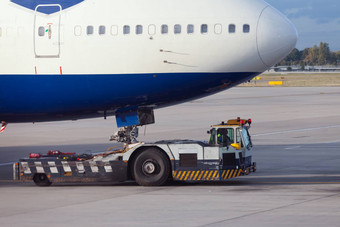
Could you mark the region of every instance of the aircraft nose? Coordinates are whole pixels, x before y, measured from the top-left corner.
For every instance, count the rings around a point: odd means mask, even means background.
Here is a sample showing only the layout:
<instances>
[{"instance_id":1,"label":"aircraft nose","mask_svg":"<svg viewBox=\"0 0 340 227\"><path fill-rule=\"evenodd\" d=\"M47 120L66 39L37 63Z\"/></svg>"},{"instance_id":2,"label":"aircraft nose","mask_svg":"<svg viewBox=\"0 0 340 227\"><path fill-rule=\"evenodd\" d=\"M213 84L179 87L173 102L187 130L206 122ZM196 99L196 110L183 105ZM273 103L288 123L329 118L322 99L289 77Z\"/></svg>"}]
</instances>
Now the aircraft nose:
<instances>
[{"instance_id":1,"label":"aircraft nose","mask_svg":"<svg viewBox=\"0 0 340 227\"><path fill-rule=\"evenodd\" d=\"M278 11L270 6L268 6L263 10L259 20L257 31L257 43L259 55L263 62L266 66L270 67L281 61L283 59L295 48L297 42L298 36L297 30L293 24L283 15Z\"/></svg>"}]
</instances>

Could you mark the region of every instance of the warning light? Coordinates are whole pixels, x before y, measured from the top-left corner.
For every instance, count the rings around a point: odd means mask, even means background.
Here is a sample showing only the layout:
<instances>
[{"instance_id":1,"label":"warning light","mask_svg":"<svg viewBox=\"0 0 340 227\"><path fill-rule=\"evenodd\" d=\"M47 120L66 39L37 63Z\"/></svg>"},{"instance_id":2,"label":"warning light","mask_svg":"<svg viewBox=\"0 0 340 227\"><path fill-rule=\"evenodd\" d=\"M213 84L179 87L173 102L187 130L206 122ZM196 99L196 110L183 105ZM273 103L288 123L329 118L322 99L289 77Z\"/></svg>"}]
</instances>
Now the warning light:
<instances>
[{"instance_id":1,"label":"warning light","mask_svg":"<svg viewBox=\"0 0 340 227\"><path fill-rule=\"evenodd\" d=\"M244 120L240 120L240 125L244 125L245 121L244 123Z\"/></svg>"},{"instance_id":2,"label":"warning light","mask_svg":"<svg viewBox=\"0 0 340 227\"><path fill-rule=\"evenodd\" d=\"M30 153L29 156L29 158L40 158L41 156L41 154L39 153Z\"/></svg>"},{"instance_id":3,"label":"warning light","mask_svg":"<svg viewBox=\"0 0 340 227\"><path fill-rule=\"evenodd\" d=\"M248 119L249 126L252 122L252 119Z\"/></svg>"},{"instance_id":4,"label":"warning light","mask_svg":"<svg viewBox=\"0 0 340 227\"><path fill-rule=\"evenodd\" d=\"M48 151L47 155L49 156L60 155L61 152L56 150L57 151L51 150L49 151Z\"/></svg>"}]
</instances>

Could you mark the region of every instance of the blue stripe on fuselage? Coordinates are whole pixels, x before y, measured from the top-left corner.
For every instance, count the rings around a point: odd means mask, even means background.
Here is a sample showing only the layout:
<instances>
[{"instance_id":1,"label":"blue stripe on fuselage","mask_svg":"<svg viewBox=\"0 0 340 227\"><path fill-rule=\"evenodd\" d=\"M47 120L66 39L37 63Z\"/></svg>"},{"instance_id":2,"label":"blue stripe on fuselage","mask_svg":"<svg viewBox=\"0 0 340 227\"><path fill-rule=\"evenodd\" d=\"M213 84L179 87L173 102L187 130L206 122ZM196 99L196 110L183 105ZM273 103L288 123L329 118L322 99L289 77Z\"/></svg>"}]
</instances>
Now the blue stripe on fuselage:
<instances>
[{"instance_id":1,"label":"blue stripe on fuselage","mask_svg":"<svg viewBox=\"0 0 340 227\"><path fill-rule=\"evenodd\" d=\"M231 87L250 79L259 73L247 72L249 73L172 73L150 74L131 74L97 75L0 75L1 84L0 95L0 121L13 122L32 122L73 119L92 117L98 117L98 111L111 110L115 110L126 107L132 107L153 105L160 107L174 104L206 96Z\"/></svg>"},{"instance_id":2,"label":"blue stripe on fuselage","mask_svg":"<svg viewBox=\"0 0 340 227\"><path fill-rule=\"evenodd\" d=\"M62 7L62 11L63 10L78 4L84 1L85 0L9 0L12 2L19 5L32 10L35 10L38 5L58 4L59 5ZM61 10L59 9L61 8L53 6L49 6L47 7L39 7L37 10L42 13L48 14L52 14Z\"/></svg>"}]
</instances>

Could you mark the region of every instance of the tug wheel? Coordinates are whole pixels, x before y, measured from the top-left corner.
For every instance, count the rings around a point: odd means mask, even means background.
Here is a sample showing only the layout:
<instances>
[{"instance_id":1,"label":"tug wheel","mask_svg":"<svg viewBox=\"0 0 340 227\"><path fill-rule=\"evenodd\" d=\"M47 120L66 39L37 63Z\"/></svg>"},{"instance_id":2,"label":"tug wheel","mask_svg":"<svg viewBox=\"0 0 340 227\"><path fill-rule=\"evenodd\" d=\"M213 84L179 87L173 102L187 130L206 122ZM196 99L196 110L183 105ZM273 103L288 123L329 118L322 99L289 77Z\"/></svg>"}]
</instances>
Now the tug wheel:
<instances>
[{"instance_id":1,"label":"tug wheel","mask_svg":"<svg viewBox=\"0 0 340 227\"><path fill-rule=\"evenodd\" d=\"M159 186L164 184L168 180L170 173L171 169L169 160L167 156L161 151L155 148L148 148L148 149L140 153L136 158L133 164L133 174L136 181L139 185L146 186Z\"/></svg>"},{"instance_id":2,"label":"tug wheel","mask_svg":"<svg viewBox=\"0 0 340 227\"><path fill-rule=\"evenodd\" d=\"M51 182L50 182L46 175L47 174L35 174L33 178L34 183L38 186L49 186L53 183Z\"/></svg>"}]
</instances>

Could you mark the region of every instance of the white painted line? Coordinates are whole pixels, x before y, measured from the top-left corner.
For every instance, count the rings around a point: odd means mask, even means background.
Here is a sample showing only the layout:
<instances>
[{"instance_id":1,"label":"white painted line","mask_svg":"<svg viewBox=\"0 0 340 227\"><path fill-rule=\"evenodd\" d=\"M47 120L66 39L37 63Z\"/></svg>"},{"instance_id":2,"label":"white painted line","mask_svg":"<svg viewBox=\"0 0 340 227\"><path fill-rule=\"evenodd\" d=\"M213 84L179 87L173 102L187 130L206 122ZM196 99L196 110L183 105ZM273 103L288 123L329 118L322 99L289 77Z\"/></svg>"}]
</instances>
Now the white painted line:
<instances>
[{"instance_id":1,"label":"white painted line","mask_svg":"<svg viewBox=\"0 0 340 227\"><path fill-rule=\"evenodd\" d=\"M47 163L49 164L51 173L58 173L58 168L57 170L56 163L53 161Z\"/></svg>"},{"instance_id":2,"label":"white painted line","mask_svg":"<svg viewBox=\"0 0 340 227\"><path fill-rule=\"evenodd\" d=\"M106 172L113 172L112 168L109 162L107 162L104 164L104 168Z\"/></svg>"},{"instance_id":3,"label":"white painted line","mask_svg":"<svg viewBox=\"0 0 340 227\"><path fill-rule=\"evenodd\" d=\"M63 166L64 172L72 172L71 168L68 162L67 161L63 161L61 162Z\"/></svg>"},{"instance_id":4,"label":"white painted line","mask_svg":"<svg viewBox=\"0 0 340 227\"><path fill-rule=\"evenodd\" d=\"M42 165L42 162L34 162L34 165L35 163L37 173L45 173L44 169Z\"/></svg>"},{"instance_id":5,"label":"white painted line","mask_svg":"<svg viewBox=\"0 0 340 227\"><path fill-rule=\"evenodd\" d=\"M96 162L92 161L89 161L89 162L92 172L97 173L99 172L98 166L97 166Z\"/></svg>"},{"instance_id":6,"label":"white painted line","mask_svg":"<svg viewBox=\"0 0 340 227\"><path fill-rule=\"evenodd\" d=\"M31 174L31 172L30 168L28 164L28 162L21 162L22 169L23 169L25 174Z\"/></svg>"},{"instance_id":7,"label":"white painted line","mask_svg":"<svg viewBox=\"0 0 340 227\"><path fill-rule=\"evenodd\" d=\"M85 169L83 163L81 162L76 162L76 165L79 173L85 173Z\"/></svg>"},{"instance_id":8,"label":"white painted line","mask_svg":"<svg viewBox=\"0 0 340 227\"><path fill-rule=\"evenodd\" d=\"M13 165L14 163L15 162L11 162L9 163L0 163L0 167L1 166Z\"/></svg>"},{"instance_id":9,"label":"white painted line","mask_svg":"<svg viewBox=\"0 0 340 227\"><path fill-rule=\"evenodd\" d=\"M295 148L300 148L302 146L292 146L294 147L289 147L285 148L286 150L297 149Z\"/></svg>"},{"instance_id":10,"label":"white painted line","mask_svg":"<svg viewBox=\"0 0 340 227\"><path fill-rule=\"evenodd\" d=\"M258 134L252 135L252 137L263 136L271 135L282 134L295 132L299 132L310 131L324 129L336 128L340 128L340 125L332 125L334 126L329 126L313 128L309 128L293 130L281 131L268 133Z\"/></svg>"}]
</instances>

